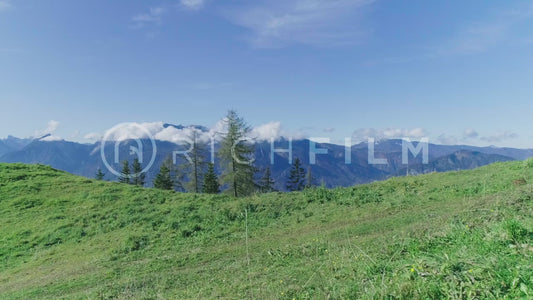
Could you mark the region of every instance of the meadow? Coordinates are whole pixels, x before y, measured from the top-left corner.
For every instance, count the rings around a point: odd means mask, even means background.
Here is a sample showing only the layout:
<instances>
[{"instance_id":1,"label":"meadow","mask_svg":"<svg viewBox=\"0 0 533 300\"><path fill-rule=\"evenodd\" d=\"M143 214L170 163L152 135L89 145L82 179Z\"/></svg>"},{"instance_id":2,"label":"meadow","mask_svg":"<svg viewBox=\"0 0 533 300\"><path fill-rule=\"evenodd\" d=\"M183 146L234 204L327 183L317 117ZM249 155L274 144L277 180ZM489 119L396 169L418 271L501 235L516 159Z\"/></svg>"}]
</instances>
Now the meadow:
<instances>
[{"instance_id":1,"label":"meadow","mask_svg":"<svg viewBox=\"0 0 533 300\"><path fill-rule=\"evenodd\" d=\"M41 165L0 164L0 299L442 299L533 299L533 171L533 160L492 164L475 170L393 178L386 181L338 189L315 188L293 193L270 193L235 199L226 195L187 194L94 180L76 176Z\"/></svg>"}]
</instances>

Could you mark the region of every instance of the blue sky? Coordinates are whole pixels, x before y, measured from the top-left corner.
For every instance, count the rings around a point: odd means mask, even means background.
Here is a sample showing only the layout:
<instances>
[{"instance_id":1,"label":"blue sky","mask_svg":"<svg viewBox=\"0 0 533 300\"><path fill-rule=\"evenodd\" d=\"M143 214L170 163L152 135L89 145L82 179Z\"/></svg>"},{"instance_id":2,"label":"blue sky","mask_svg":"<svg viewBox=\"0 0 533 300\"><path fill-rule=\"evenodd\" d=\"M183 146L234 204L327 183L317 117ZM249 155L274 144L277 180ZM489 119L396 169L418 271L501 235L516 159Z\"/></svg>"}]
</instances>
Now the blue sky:
<instances>
[{"instance_id":1,"label":"blue sky","mask_svg":"<svg viewBox=\"0 0 533 300\"><path fill-rule=\"evenodd\" d=\"M163 122L212 126L231 108L236 109L253 127L279 120L285 132L331 137L334 142L350 136L356 139L370 135L388 137L414 137L429 136L431 142L524 147L533 147L533 133L529 128L533 106L533 3L518 1L452 1L292 0L223 1L207 0L138 1L0 0L0 138L9 134L25 137L48 131L67 139L82 141L87 134L100 133L120 122Z\"/></svg>"}]
</instances>

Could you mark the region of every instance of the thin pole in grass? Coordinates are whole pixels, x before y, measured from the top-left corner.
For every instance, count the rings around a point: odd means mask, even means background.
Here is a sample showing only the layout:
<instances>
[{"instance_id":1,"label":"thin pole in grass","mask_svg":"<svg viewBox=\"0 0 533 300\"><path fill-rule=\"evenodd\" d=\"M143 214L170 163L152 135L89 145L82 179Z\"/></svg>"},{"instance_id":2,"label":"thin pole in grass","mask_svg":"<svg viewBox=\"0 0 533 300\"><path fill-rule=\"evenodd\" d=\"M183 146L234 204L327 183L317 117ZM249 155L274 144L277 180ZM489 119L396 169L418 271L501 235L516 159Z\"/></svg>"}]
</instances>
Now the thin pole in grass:
<instances>
[{"instance_id":1,"label":"thin pole in grass","mask_svg":"<svg viewBox=\"0 0 533 300\"><path fill-rule=\"evenodd\" d=\"M245 236L246 252L247 260L248 272L248 276L250 287L251 300L252 299L254 299L253 293L253 289L252 282L250 275L250 258L249 254L248 235L248 228L247 207L245 210Z\"/></svg>"}]
</instances>

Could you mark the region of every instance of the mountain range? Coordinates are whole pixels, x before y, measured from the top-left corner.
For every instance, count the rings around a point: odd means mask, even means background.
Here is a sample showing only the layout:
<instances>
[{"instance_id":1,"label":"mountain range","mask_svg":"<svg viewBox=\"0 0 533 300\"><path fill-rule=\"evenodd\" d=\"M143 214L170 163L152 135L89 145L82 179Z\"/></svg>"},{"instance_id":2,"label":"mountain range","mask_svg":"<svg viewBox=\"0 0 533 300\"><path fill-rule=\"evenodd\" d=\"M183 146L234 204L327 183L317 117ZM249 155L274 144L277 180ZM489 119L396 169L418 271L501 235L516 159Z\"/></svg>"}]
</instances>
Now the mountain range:
<instances>
[{"instance_id":1,"label":"mountain range","mask_svg":"<svg viewBox=\"0 0 533 300\"><path fill-rule=\"evenodd\" d=\"M317 144L316 148L327 149L327 154L316 154L316 164L309 165L310 139L292 140L292 157L301 159L304 169L311 169L315 184L329 187L348 186L382 180L395 176L411 175L427 173L471 169L496 162L525 159L533 156L533 149L500 148L494 147L477 147L465 145L446 145L428 144L428 164L422 164L422 154L415 157L410 153L408 165L402 164L402 140L394 139L375 142L374 158L386 158L387 164L368 164L368 143L361 143L351 146L351 163L345 164L345 146L333 144ZM117 176L108 171L101 157L101 142L87 144L68 141L43 141L44 137L33 139L23 139L10 136L5 139L0 139L0 162L38 164L44 164L74 174L92 178L99 167L106 173L105 180L116 180ZM271 143L264 141L256 143L255 164L258 169L258 178L269 165L278 190L285 190L285 183L291 166L288 159L288 153L274 152L274 164L270 165L271 157ZM151 186L151 182L159 170L160 164L174 151L183 150L183 146L167 141L155 140L157 150L153 165L146 173L147 186ZM119 151L120 159L134 160L129 150L137 145L134 140L123 141ZM143 147L144 167L149 162L152 151L152 145L150 141L142 140ZM107 161L113 162L114 145L108 143L104 145ZM275 149L289 149L289 140L282 139L275 142ZM120 170L120 165L114 163L110 165L116 170ZM180 125L164 124L182 129L187 127ZM205 132L206 127L194 126Z\"/></svg>"}]
</instances>

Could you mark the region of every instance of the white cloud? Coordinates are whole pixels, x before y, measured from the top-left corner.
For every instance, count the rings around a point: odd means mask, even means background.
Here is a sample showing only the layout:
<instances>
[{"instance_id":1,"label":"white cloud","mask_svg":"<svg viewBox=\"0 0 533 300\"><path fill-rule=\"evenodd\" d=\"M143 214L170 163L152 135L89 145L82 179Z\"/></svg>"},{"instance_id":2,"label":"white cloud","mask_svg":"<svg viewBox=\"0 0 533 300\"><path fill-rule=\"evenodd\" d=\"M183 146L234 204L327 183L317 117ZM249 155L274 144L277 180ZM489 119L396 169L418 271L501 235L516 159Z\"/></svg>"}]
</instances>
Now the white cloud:
<instances>
[{"instance_id":1,"label":"white cloud","mask_svg":"<svg viewBox=\"0 0 533 300\"><path fill-rule=\"evenodd\" d=\"M465 129L463 133L463 139L467 140L471 139L475 139L479 137L479 133L475 130L471 128L467 128L469 129Z\"/></svg>"},{"instance_id":2,"label":"white cloud","mask_svg":"<svg viewBox=\"0 0 533 300\"><path fill-rule=\"evenodd\" d=\"M440 134L436 139L440 144L445 145L457 145L461 143L465 143L470 142L479 138L479 133L475 130L471 128L468 128L463 131L462 136L462 137L456 135Z\"/></svg>"},{"instance_id":3,"label":"white cloud","mask_svg":"<svg viewBox=\"0 0 533 300\"><path fill-rule=\"evenodd\" d=\"M226 131L226 121L223 119L215 123L211 128L206 131L202 131L195 127L191 126L181 128L177 128L173 126L164 126L164 122L140 123L121 123L105 131L104 135L97 133L90 133L84 136L85 139L96 141L104 138L108 141L121 141L133 139L147 139L152 137L156 140L169 142L177 144L182 144L187 142L194 131L198 133L199 139L205 142L209 142L213 136L218 141ZM306 136L301 132L291 132L284 129L279 121L273 121L256 127L251 129L249 137L259 142L264 141L270 141L271 137L277 140L284 138L302 139Z\"/></svg>"},{"instance_id":4,"label":"white cloud","mask_svg":"<svg viewBox=\"0 0 533 300\"><path fill-rule=\"evenodd\" d=\"M186 143L190 141L190 137L196 132L198 137L200 141L207 142L210 140L210 136L209 132L203 132L196 128L192 127L188 127L181 129L176 128L171 126L169 126L156 134L154 137L157 140L166 141L171 142L177 144L182 144Z\"/></svg>"},{"instance_id":5,"label":"white cloud","mask_svg":"<svg viewBox=\"0 0 533 300\"><path fill-rule=\"evenodd\" d=\"M281 124L278 120L278 122L270 122L257 127L252 130L251 135L254 138L259 141L268 141L272 138L277 139L281 137Z\"/></svg>"},{"instance_id":6,"label":"white cloud","mask_svg":"<svg viewBox=\"0 0 533 300\"><path fill-rule=\"evenodd\" d=\"M457 145L459 142L458 138L454 136L450 135L442 134L437 137L437 140L440 144L445 145Z\"/></svg>"},{"instance_id":7,"label":"white cloud","mask_svg":"<svg viewBox=\"0 0 533 300\"><path fill-rule=\"evenodd\" d=\"M48 122L48 125L45 131L45 133L51 133L55 132L58 128L60 124L58 121L52 120Z\"/></svg>"},{"instance_id":8,"label":"white cloud","mask_svg":"<svg viewBox=\"0 0 533 300\"><path fill-rule=\"evenodd\" d=\"M12 5L10 0L0 0L0 12L3 11L7 10L13 7L13 5Z\"/></svg>"},{"instance_id":9,"label":"white cloud","mask_svg":"<svg viewBox=\"0 0 533 300\"><path fill-rule=\"evenodd\" d=\"M84 139L96 141L96 140L100 140L102 137L102 135L98 133L96 133L92 132L94 133L89 133L84 136Z\"/></svg>"},{"instance_id":10,"label":"white cloud","mask_svg":"<svg viewBox=\"0 0 533 300\"><path fill-rule=\"evenodd\" d=\"M270 141L273 137L275 141L283 138L297 140L303 139L308 137L309 135L302 130L298 130L296 131L292 130L288 130L283 127L279 121L273 121L253 128L249 136L259 142L264 141Z\"/></svg>"},{"instance_id":11,"label":"white cloud","mask_svg":"<svg viewBox=\"0 0 533 300\"><path fill-rule=\"evenodd\" d=\"M34 136L35 137L42 137L42 136L54 133L58 128L60 124L60 122L53 120L52 120L48 122L46 129L37 131L35 131Z\"/></svg>"},{"instance_id":12,"label":"white cloud","mask_svg":"<svg viewBox=\"0 0 533 300\"><path fill-rule=\"evenodd\" d=\"M510 131L504 131L506 132L499 133L494 135L481 137L480 139L487 142L492 143L498 143L500 142L518 138L519 137L518 134L515 133Z\"/></svg>"},{"instance_id":13,"label":"white cloud","mask_svg":"<svg viewBox=\"0 0 533 300\"><path fill-rule=\"evenodd\" d=\"M69 138L70 139L76 139L79 135L80 137L80 132L79 130L75 130Z\"/></svg>"},{"instance_id":14,"label":"white cloud","mask_svg":"<svg viewBox=\"0 0 533 300\"><path fill-rule=\"evenodd\" d=\"M515 132L507 131L487 136L481 136L475 129L469 128L464 130L462 137L452 135L442 134L437 137L438 142L445 145L457 145L460 143L470 143L479 144L479 141L482 141L490 143L498 143L513 139L520 137Z\"/></svg>"},{"instance_id":15,"label":"white cloud","mask_svg":"<svg viewBox=\"0 0 533 300\"><path fill-rule=\"evenodd\" d=\"M206 132L204 132L192 126L181 128L177 128L173 126L167 126L162 122L138 123L132 122L134 123L121 123L106 131L103 136L106 141L121 141L133 139L146 139L153 138L160 141L165 141L177 144L182 144L187 142L192 134L195 130L199 135L199 139L205 142L209 141L213 133L213 129ZM95 139L102 136L96 133L92 133L84 137L88 139Z\"/></svg>"},{"instance_id":16,"label":"white cloud","mask_svg":"<svg viewBox=\"0 0 533 300\"><path fill-rule=\"evenodd\" d=\"M141 28L148 24L153 24L160 25L162 21L162 16L165 12L166 14L166 9L163 7L152 7L154 8L150 8L149 13L139 14L133 17L132 20L135 24L134 28Z\"/></svg>"},{"instance_id":17,"label":"white cloud","mask_svg":"<svg viewBox=\"0 0 533 300\"><path fill-rule=\"evenodd\" d=\"M211 136L217 137L227 132L226 126L226 122L225 118L216 122L209 130L210 137Z\"/></svg>"},{"instance_id":18,"label":"white cloud","mask_svg":"<svg viewBox=\"0 0 533 300\"><path fill-rule=\"evenodd\" d=\"M247 29L250 33L248 39L252 46L259 48L265 48L280 47L294 43L324 46L333 46L341 44L352 44L358 42L365 36L366 32L353 25L353 21L359 21L361 8L373 2L369 0L330 0L326 1L316 0L295 0L291 1L283 0L256 1L249 5L241 5L225 15L229 20L237 25ZM351 26L346 26L349 21Z\"/></svg>"},{"instance_id":19,"label":"white cloud","mask_svg":"<svg viewBox=\"0 0 533 300\"><path fill-rule=\"evenodd\" d=\"M205 2L204 0L181 0L180 2L181 6L187 9L196 10L201 8L204 6Z\"/></svg>"},{"instance_id":20,"label":"white cloud","mask_svg":"<svg viewBox=\"0 0 533 300\"><path fill-rule=\"evenodd\" d=\"M164 129L163 122L143 123L137 123L134 122L130 123L121 123L117 125L106 131L104 135L104 139L112 141L120 141L134 139L147 139L155 136L156 134Z\"/></svg>"},{"instance_id":21,"label":"white cloud","mask_svg":"<svg viewBox=\"0 0 533 300\"><path fill-rule=\"evenodd\" d=\"M410 129L400 128L386 128L382 129L370 128L361 128L354 131L352 135L352 141L357 143L358 142L366 142L369 138L373 138L377 140L388 139L397 139L406 138L419 139L427 136L425 129L421 128L414 128Z\"/></svg>"}]
</instances>

